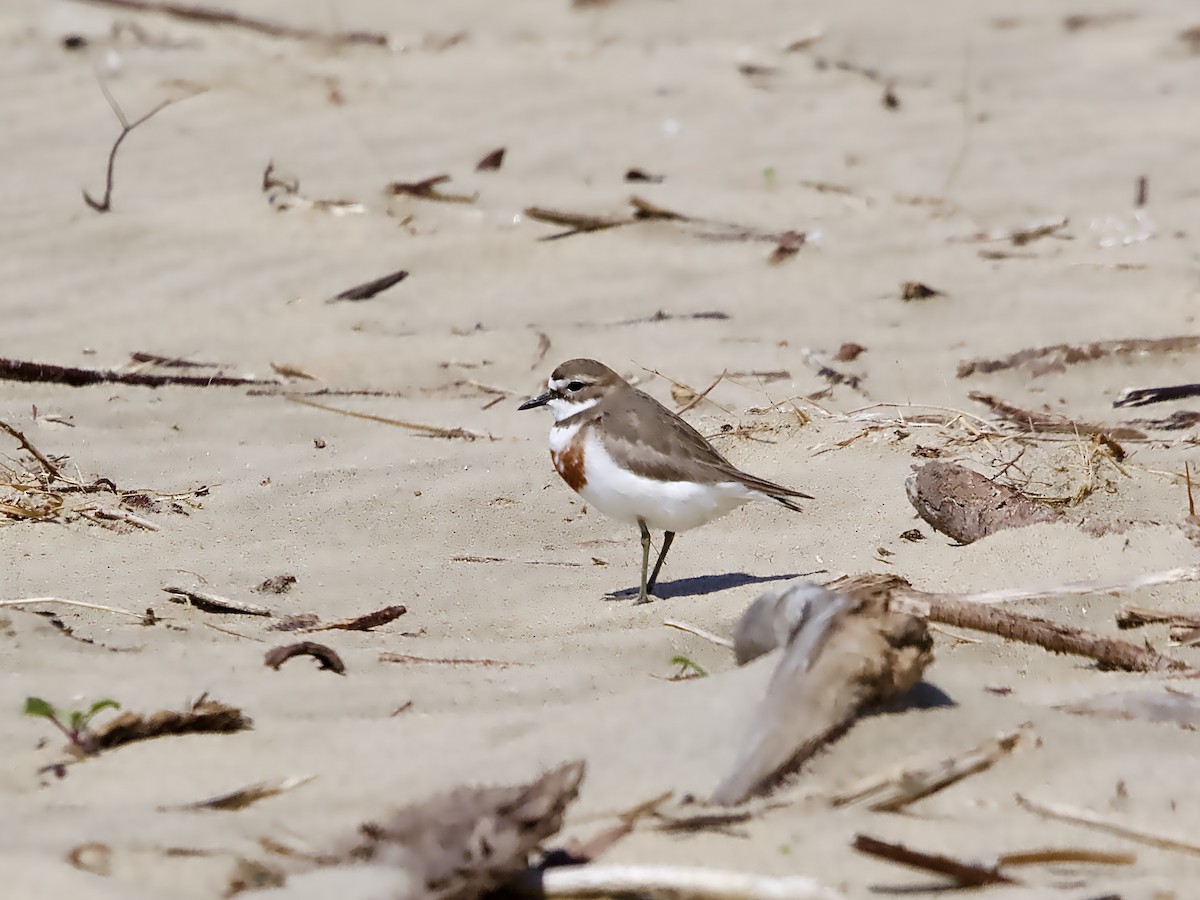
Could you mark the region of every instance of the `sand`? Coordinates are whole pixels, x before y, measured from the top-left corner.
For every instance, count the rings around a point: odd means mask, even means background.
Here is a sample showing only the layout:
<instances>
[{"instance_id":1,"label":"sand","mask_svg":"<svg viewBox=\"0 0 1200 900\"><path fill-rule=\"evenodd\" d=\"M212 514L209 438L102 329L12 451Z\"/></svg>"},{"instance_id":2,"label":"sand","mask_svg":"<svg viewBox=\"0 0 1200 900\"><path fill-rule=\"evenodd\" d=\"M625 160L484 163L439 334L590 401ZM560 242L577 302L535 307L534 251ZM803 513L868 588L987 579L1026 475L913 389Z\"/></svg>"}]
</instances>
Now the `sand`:
<instances>
[{"instance_id":1,"label":"sand","mask_svg":"<svg viewBox=\"0 0 1200 900\"><path fill-rule=\"evenodd\" d=\"M296 404L268 389L0 384L0 416L77 478L187 496L147 516L158 531L74 521L5 523L0 599L54 596L158 615L152 627L113 613L49 606L0 610L0 867L11 899L219 897L237 855L261 858L263 836L320 846L389 808L456 784L525 781L571 758L587 759L588 775L565 832L586 837L618 810L668 790L706 794L724 775L771 662L738 670L723 649L662 626L672 617L727 635L754 597L788 577L890 572L930 591L1039 586L1195 564L1199 553L1178 526L1187 506L1176 472L1195 455L1184 431L1129 443L1124 475L1104 461L1082 512L1152 523L1096 539L1068 526L1031 526L958 547L916 520L903 485L923 446L995 474L1021 450L1014 441L963 441L961 425L871 428L840 415L876 402L920 405L880 414L912 416L928 405L986 415L969 390L1091 421L1123 422L1143 411L1110 409L1122 387L1195 381L1195 353L1117 357L1033 377L1026 368L958 380L958 362L1046 344L1192 333L1199 283L1192 231L1199 211L1193 93L1200 61L1177 35L1198 21L1188 0L1076 7L1035 3L681 3L629 0L578 10L563 0L239 4L245 13L304 26L386 32L392 47L331 47L68 2L11 0L0 10L4 296L0 356L75 366L122 367L134 351L223 363L225 373L272 377L272 363L312 374L289 389L374 389L388 396L318 398L341 408L487 436L449 440ZM955 704L869 718L802 769L792 787L819 795L919 752L950 752L1030 721L1041 743L895 816L800 801L728 832L673 836L642 827L604 858L811 875L854 896L937 881L854 853L857 832L975 859L1050 845L1137 851L1135 865L1023 871L1029 897L1068 883L1072 895L1187 896L1199 870L1195 858L1040 819L1016 806L1015 794L1092 809L1170 834L1198 831L1196 735L1169 725L1068 716L1053 704L1165 682L1002 642L939 632L929 680ZM803 514L756 504L678 539L656 603L638 608L602 596L637 583L637 535L584 506L554 475L545 447L548 416L515 410L560 360L601 358L669 405L673 380L703 389L721 373L785 371L784 377L730 376L687 416L741 467L815 495ZM56 777L38 770L62 754L47 723L19 715L29 694L70 709L107 696L136 711L178 707L206 692L253 717L251 732L154 740L107 752ZM271 672L262 654L287 639L268 619L215 614L170 602L162 585L202 580L214 592L332 621L401 602L409 613L375 633L319 632L347 663L342 677L299 659ZM530 206L623 215L630 193L701 219L811 237L797 256L770 266L771 241L704 240L705 227L661 221L541 242L557 230L522 214ZM1195 590L1178 586L1015 607L1111 634L1120 603L1186 609ZM1036 442L1009 475L1041 495L1072 494L1087 481L1087 442ZM102 193L105 156L119 129L96 84L97 69L130 117L199 90L132 133L119 154L111 213L89 210L79 192ZM306 786L235 813L165 810L265 779L314 774ZM259 185L270 160L310 197L360 201L359 213L272 209ZM1149 178L1149 239L1105 248L1106 216L1131 223L1137 177ZM446 173L472 204L383 196L384 185ZM839 368L862 377L861 392L825 383L805 353L827 362L845 341L868 349ZM402 267L410 278L369 301L326 304L337 292ZM1062 217L1066 227L1026 246L971 237ZM70 848L99 840L113 849L107 878L68 866ZM383 652L503 661L504 666L382 663ZM710 678L671 683L679 653L707 668ZM286 595L253 594L254 585L285 572L298 580ZM922 302L899 299L907 280L945 292ZM3 434L0 463L37 467ZM507 147L500 171L473 171L484 153ZM661 184L625 184L631 167L666 177ZM84 644L32 611L53 610ZM1143 634L1165 648L1165 625Z\"/></svg>"}]
</instances>

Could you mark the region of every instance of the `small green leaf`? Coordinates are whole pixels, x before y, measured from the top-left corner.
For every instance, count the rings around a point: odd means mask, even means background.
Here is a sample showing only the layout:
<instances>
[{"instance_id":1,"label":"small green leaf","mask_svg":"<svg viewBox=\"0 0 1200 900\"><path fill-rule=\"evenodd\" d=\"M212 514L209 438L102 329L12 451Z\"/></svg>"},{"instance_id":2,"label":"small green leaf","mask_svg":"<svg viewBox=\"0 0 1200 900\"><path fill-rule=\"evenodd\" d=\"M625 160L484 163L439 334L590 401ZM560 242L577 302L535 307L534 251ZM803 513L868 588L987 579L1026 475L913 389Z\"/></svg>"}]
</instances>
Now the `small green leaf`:
<instances>
[{"instance_id":1,"label":"small green leaf","mask_svg":"<svg viewBox=\"0 0 1200 900\"><path fill-rule=\"evenodd\" d=\"M678 666L685 671L693 673L698 677L706 677L708 674L706 670L694 661L685 656L677 655L671 659L671 664Z\"/></svg>"},{"instance_id":2,"label":"small green leaf","mask_svg":"<svg viewBox=\"0 0 1200 900\"><path fill-rule=\"evenodd\" d=\"M85 724L84 714L80 711L73 710L70 714L69 721L69 725L72 731L79 731Z\"/></svg>"},{"instance_id":3,"label":"small green leaf","mask_svg":"<svg viewBox=\"0 0 1200 900\"><path fill-rule=\"evenodd\" d=\"M38 717L44 717L53 720L56 716L56 711L54 707L42 698L34 697L27 697L24 712L25 715Z\"/></svg>"},{"instance_id":4,"label":"small green leaf","mask_svg":"<svg viewBox=\"0 0 1200 900\"><path fill-rule=\"evenodd\" d=\"M87 712L87 719L89 720L102 711L109 708L114 709L121 709L120 704L116 701L108 698L104 698L93 703Z\"/></svg>"}]
</instances>

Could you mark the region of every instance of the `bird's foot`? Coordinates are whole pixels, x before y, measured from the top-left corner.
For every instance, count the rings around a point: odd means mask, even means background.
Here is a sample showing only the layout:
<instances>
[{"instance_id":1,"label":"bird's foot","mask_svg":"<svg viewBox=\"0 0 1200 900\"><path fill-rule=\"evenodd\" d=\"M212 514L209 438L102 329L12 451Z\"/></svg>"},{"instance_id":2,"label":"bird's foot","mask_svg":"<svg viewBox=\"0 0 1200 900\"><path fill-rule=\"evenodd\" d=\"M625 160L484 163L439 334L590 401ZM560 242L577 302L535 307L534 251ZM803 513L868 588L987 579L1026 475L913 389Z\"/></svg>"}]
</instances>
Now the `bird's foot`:
<instances>
[{"instance_id":1,"label":"bird's foot","mask_svg":"<svg viewBox=\"0 0 1200 900\"><path fill-rule=\"evenodd\" d=\"M652 602L654 598L649 592L644 591L640 592L635 588L626 588L603 594L603 600L608 601L633 601L632 605L639 605Z\"/></svg>"}]
</instances>

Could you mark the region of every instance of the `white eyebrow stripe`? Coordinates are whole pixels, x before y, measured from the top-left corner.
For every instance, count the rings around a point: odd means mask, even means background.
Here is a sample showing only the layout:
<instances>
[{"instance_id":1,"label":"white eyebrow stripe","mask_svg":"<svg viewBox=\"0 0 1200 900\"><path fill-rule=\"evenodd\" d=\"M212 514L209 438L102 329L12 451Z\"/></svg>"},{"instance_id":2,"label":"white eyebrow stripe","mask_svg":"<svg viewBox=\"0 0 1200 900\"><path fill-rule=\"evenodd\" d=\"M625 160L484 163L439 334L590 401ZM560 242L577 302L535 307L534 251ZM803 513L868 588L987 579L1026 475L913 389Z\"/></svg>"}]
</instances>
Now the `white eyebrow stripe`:
<instances>
[{"instance_id":1,"label":"white eyebrow stripe","mask_svg":"<svg viewBox=\"0 0 1200 900\"><path fill-rule=\"evenodd\" d=\"M549 379L547 385L550 390L562 390L572 383L578 382L586 386L590 386L594 382L579 378L564 377L559 379Z\"/></svg>"}]
</instances>

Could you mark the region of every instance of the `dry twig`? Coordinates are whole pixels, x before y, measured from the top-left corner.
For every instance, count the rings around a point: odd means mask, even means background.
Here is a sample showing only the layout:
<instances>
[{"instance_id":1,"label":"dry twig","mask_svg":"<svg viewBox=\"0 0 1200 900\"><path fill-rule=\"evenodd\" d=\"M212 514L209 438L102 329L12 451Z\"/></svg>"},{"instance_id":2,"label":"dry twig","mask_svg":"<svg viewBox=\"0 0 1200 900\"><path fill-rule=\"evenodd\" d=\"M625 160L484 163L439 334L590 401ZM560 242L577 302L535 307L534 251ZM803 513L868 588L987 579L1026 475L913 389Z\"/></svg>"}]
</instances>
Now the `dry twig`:
<instances>
[{"instance_id":1,"label":"dry twig","mask_svg":"<svg viewBox=\"0 0 1200 900\"><path fill-rule=\"evenodd\" d=\"M46 474L51 478L58 478L60 474L58 467L36 448L26 437L22 432L0 419L0 429L6 432L16 439L24 449L32 455L42 467Z\"/></svg>"},{"instance_id":2,"label":"dry twig","mask_svg":"<svg viewBox=\"0 0 1200 900\"><path fill-rule=\"evenodd\" d=\"M170 99L163 101L135 121L130 122L102 79L98 78L98 84L106 100L122 127L121 132L112 145L108 156L106 169L105 190L102 200L96 201L86 190L82 191L83 198L88 206L98 212L105 213L111 211L111 203L114 186L114 173L115 159L121 145L127 136L138 127L152 118L167 107L188 98Z\"/></svg>"},{"instance_id":3,"label":"dry twig","mask_svg":"<svg viewBox=\"0 0 1200 900\"><path fill-rule=\"evenodd\" d=\"M254 18L232 11L172 2L159 2L155 0L79 0L90 4L136 12L156 13L195 23L218 26L234 27L270 37L319 42L335 45L360 45L388 46L389 38L384 34L360 31L327 32Z\"/></svg>"},{"instance_id":4,"label":"dry twig","mask_svg":"<svg viewBox=\"0 0 1200 900\"><path fill-rule=\"evenodd\" d=\"M1021 807L1042 817L1079 825L1112 834L1161 849L1200 856L1200 843L1194 841L1156 833L1141 829L1087 810L1064 805L1047 803L1033 800L1018 794L1015 799Z\"/></svg>"},{"instance_id":5,"label":"dry twig","mask_svg":"<svg viewBox=\"0 0 1200 900\"><path fill-rule=\"evenodd\" d=\"M855 850L913 868L950 877L959 887L974 887L992 884L1017 884L1015 880L1000 873L998 867L963 861L952 857L915 850L900 844L887 842L860 834L855 837L852 845Z\"/></svg>"},{"instance_id":6,"label":"dry twig","mask_svg":"<svg viewBox=\"0 0 1200 900\"><path fill-rule=\"evenodd\" d=\"M243 601L235 600L209 592L173 585L168 585L161 588L166 593L184 598L175 602L188 602L197 608L207 612L231 613L260 616L273 616L272 611L265 607Z\"/></svg>"},{"instance_id":7,"label":"dry twig","mask_svg":"<svg viewBox=\"0 0 1200 900\"><path fill-rule=\"evenodd\" d=\"M718 646L728 649L733 649L734 643L727 638L723 638L697 626L685 622L669 619L665 619L662 624L666 627L673 628L702 638Z\"/></svg>"},{"instance_id":8,"label":"dry twig","mask_svg":"<svg viewBox=\"0 0 1200 900\"><path fill-rule=\"evenodd\" d=\"M342 291L325 302L334 303L341 301L360 301L370 299L407 278L409 274L405 269L394 272Z\"/></svg>"},{"instance_id":9,"label":"dry twig","mask_svg":"<svg viewBox=\"0 0 1200 900\"><path fill-rule=\"evenodd\" d=\"M22 599L0 600L0 608L17 607L34 604L53 604L113 613L128 616L140 620L144 618L144 614L114 607L54 597L32 597Z\"/></svg>"},{"instance_id":10,"label":"dry twig","mask_svg":"<svg viewBox=\"0 0 1200 900\"><path fill-rule=\"evenodd\" d=\"M999 760L1012 753L1016 747L1031 740L1033 736L1031 728L1026 726L1001 734L965 751L953 754L931 763L923 761L907 763L886 773L872 776L834 795L830 800L833 806L864 805L875 812L893 812L934 793L969 776L986 770Z\"/></svg>"},{"instance_id":11,"label":"dry twig","mask_svg":"<svg viewBox=\"0 0 1200 900\"><path fill-rule=\"evenodd\" d=\"M453 194L440 191L437 187L450 181L451 175L442 174L413 182L391 182L386 189L388 193L394 196L404 195L416 198L434 201L471 204L478 200L478 194L467 195L463 194Z\"/></svg>"},{"instance_id":12,"label":"dry twig","mask_svg":"<svg viewBox=\"0 0 1200 900\"><path fill-rule=\"evenodd\" d=\"M244 809L259 801L291 791L314 780L316 775L293 776L251 784L237 790L192 803L170 806L160 806L159 811L171 811L210 810L233 811Z\"/></svg>"},{"instance_id":13,"label":"dry twig","mask_svg":"<svg viewBox=\"0 0 1200 900\"><path fill-rule=\"evenodd\" d=\"M286 400L315 408L348 416L400 427L416 432L422 436L450 439L462 439L470 441L483 438L495 440L492 435L475 432L462 428L446 428L418 423L344 409L316 402L303 395L295 394L284 394Z\"/></svg>"}]
</instances>

